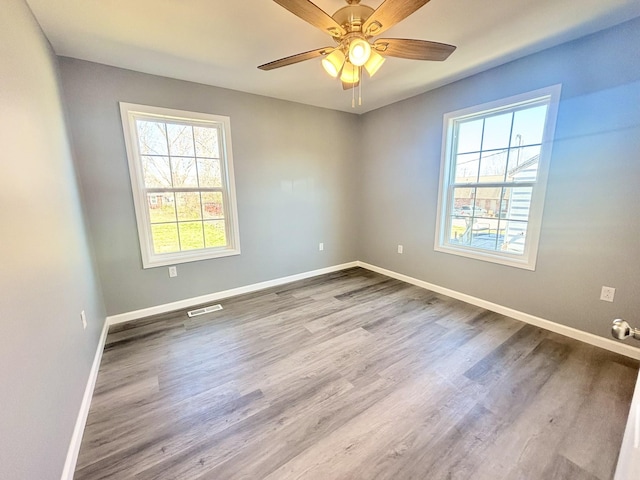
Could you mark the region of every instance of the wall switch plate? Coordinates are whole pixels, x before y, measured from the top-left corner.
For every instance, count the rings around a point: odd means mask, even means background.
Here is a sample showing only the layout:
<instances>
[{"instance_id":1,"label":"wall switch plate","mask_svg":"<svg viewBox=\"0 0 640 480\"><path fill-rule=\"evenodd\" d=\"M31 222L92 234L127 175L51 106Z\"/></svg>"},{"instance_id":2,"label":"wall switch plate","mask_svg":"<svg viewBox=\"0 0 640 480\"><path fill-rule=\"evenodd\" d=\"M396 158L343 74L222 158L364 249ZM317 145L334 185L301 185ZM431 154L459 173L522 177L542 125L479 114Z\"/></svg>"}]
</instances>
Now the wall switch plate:
<instances>
[{"instance_id":1,"label":"wall switch plate","mask_svg":"<svg viewBox=\"0 0 640 480\"><path fill-rule=\"evenodd\" d=\"M602 286L600 300L611 302L614 302L615 288L612 287Z\"/></svg>"},{"instance_id":2,"label":"wall switch plate","mask_svg":"<svg viewBox=\"0 0 640 480\"><path fill-rule=\"evenodd\" d=\"M87 322L86 315L84 310L82 310L80 314L81 319L83 327L83 329L86 329L87 327Z\"/></svg>"},{"instance_id":3,"label":"wall switch plate","mask_svg":"<svg viewBox=\"0 0 640 480\"><path fill-rule=\"evenodd\" d=\"M397 253L399 254L403 254L403 245L398 245L397 248Z\"/></svg>"},{"instance_id":4,"label":"wall switch plate","mask_svg":"<svg viewBox=\"0 0 640 480\"><path fill-rule=\"evenodd\" d=\"M324 249L324 245L323 243L319 243L319 251L323 251Z\"/></svg>"},{"instance_id":5,"label":"wall switch plate","mask_svg":"<svg viewBox=\"0 0 640 480\"><path fill-rule=\"evenodd\" d=\"M169 277L171 277L172 278L177 276L177 267L175 266L170 266L169 269Z\"/></svg>"}]
</instances>

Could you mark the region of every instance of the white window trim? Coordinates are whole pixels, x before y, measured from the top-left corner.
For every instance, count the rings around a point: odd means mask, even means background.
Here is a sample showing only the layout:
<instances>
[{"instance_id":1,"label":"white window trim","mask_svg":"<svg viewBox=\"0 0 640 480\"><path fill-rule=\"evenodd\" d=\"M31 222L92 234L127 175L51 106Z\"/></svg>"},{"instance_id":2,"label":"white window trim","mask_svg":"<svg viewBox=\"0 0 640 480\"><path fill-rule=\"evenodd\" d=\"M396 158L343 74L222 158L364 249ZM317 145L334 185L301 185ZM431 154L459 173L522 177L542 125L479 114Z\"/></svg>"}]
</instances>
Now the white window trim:
<instances>
[{"instance_id":1,"label":"white window trim","mask_svg":"<svg viewBox=\"0 0 640 480\"><path fill-rule=\"evenodd\" d=\"M230 117L224 116L120 102L120 108L134 202L143 269L236 255L241 253L240 245L231 138ZM213 124L220 127L222 134L219 143L225 164L222 169L225 179L225 218L227 225L228 247L211 248L160 254L154 253L150 227L151 223L147 206L142 167L137 145L137 132L135 120L136 116L153 117L164 120L192 123L197 122Z\"/></svg>"},{"instance_id":2,"label":"white window trim","mask_svg":"<svg viewBox=\"0 0 640 480\"><path fill-rule=\"evenodd\" d=\"M561 84L552 86L484 104L446 113L443 120L443 137L437 209L437 218L434 251L535 271L537 259L547 182L561 89ZM524 254L491 251L465 246L456 246L446 243L448 202L452 171L451 157L454 146L454 121L499 110L542 99L548 99L548 114L542 141L537 181L533 190Z\"/></svg>"}]
</instances>

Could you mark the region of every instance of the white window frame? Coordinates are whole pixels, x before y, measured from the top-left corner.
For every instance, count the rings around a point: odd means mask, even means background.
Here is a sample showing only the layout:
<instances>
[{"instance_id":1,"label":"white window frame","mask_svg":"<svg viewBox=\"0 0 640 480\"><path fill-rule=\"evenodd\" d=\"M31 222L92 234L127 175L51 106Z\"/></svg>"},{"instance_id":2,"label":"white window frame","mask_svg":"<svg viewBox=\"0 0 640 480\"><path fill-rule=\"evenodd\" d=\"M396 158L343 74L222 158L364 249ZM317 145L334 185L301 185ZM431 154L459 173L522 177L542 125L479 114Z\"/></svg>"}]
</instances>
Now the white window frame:
<instances>
[{"instance_id":1,"label":"white window frame","mask_svg":"<svg viewBox=\"0 0 640 480\"><path fill-rule=\"evenodd\" d=\"M437 211L437 218L434 251L535 271L541 228L547 181L561 89L560 84L445 114L443 121L443 136ZM476 117L481 118L503 111L507 111L530 104L544 101L548 104L547 116L542 141L537 179L533 187L525 245L523 254L503 251L491 251L470 246L448 243L451 213L450 209L454 207L452 198L455 179L456 140L455 135L457 122Z\"/></svg>"},{"instance_id":2,"label":"white window frame","mask_svg":"<svg viewBox=\"0 0 640 480\"><path fill-rule=\"evenodd\" d=\"M120 102L121 115L135 209L143 267L144 269L156 267L236 255L241 254L239 232L231 140L230 117ZM147 195L138 145L138 134L136 126L136 119L172 121L194 125L204 125L216 127L220 134L218 139L221 152L222 192L224 200L227 247L215 247L168 253L155 253L151 231L151 222L147 205Z\"/></svg>"}]
</instances>

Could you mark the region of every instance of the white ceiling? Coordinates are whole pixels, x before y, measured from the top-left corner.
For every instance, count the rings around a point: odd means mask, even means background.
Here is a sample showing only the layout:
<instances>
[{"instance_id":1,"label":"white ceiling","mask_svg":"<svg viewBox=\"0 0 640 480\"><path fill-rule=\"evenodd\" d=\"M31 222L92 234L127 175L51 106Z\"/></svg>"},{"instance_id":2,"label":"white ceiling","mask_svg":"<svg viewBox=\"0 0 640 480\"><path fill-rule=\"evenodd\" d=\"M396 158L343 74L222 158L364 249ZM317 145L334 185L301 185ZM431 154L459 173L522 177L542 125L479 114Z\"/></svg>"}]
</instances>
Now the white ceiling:
<instances>
[{"instance_id":1,"label":"white ceiling","mask_svg":"<svg viewBox=\"0 0 640 480\"><path fill-rule=\"evenodd\" d=\"M351 109L351 92L344 92L338 82L324 73L319 58L272 71L257 70L258 65L283 57L334 44L329 36L298 18L271 0L27 0L57 54L149 73L233 89L348 112L363 113L434 88L517 58L640 16L640 0L433 0L405 20L383 33L382 37L413 38L452 44L459 48L444 62L426 62L389 58L376 76L363 82L363 106ZM330 14L346 4L343 0L314 0L316 4ZM363 0L363 4L376 8L382 0Z\"/></svg>"}]
</instances>

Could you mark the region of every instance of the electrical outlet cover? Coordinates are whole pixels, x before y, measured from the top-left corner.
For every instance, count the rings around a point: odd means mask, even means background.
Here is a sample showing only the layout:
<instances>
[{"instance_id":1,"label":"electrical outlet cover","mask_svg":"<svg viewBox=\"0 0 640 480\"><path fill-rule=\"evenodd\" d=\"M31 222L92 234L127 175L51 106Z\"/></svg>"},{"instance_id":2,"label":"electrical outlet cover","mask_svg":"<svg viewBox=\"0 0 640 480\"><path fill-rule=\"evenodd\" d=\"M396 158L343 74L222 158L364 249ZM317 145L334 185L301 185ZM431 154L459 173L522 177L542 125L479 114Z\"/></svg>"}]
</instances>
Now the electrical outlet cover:
<instances>
[{"instance_id":1,"label":"electrical outlet cover","mask_svg":"<svg viewBox=\"0 0 640 480\"><path fill-rule=\"evenodd\" d=\"M614 300L615 292L615 288L611 287L603 286L601 292L600 300L611 302L615 301Z\"/></svg>"}]
</instances>

